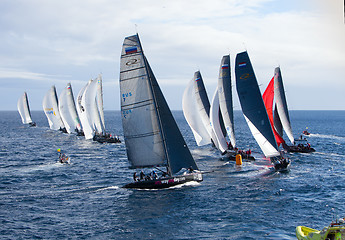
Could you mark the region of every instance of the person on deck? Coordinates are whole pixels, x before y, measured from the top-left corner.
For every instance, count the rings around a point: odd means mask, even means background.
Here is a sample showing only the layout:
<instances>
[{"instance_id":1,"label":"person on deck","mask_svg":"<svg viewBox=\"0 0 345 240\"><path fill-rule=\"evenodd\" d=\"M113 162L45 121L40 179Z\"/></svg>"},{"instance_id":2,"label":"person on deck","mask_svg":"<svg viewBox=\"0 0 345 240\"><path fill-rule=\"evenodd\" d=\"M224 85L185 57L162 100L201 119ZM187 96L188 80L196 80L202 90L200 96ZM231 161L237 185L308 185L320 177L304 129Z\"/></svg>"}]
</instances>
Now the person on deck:
<instances>
[{"instance_id":1,"label":"person on deck","mask_svg":"<svg viewBox=\"0 0 345 240\"><path fill-rule=\"evenodd\" d=\"M140 180L144 180L145 176L144 172L141 170L140 175Z\"/></svg>"},{"instance_id":2,"label":"person on deck","mask_svg":"<svg viewBox=\"0 0 345 240\"><path fill-rule=\"evenodd\" d=\"M134 171L133 178L133 179L135 182L138 181L137 173L135 172Z\"/></svg>"}]
</instances>

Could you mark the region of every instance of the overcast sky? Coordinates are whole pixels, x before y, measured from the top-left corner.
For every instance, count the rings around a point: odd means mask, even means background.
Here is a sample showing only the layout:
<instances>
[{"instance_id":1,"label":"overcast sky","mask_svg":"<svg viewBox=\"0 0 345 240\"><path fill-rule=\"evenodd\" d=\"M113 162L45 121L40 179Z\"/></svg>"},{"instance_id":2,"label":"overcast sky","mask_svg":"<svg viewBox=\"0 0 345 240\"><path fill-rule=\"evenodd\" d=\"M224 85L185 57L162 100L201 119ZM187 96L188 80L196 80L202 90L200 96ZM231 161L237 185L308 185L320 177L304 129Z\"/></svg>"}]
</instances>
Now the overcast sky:
<instances>
[{"instance_id":1,"label":"overcast sky","mask_svg":"<svg viewBox=\"0 0 345 240\"><path fill-rule=\"evenodd\" d=\"M104 103L105 110L119 110L119 63L123 39L138 32L146 55L171 109L176 110L182 109L182 93L197 69L201 71L210 100L216 87L220 62L223 55L230 54L232 67L237 53L247 50L254 68L262 93L273 75L275 66L280 65L290 110L345 110L345 32L343 0L207 0L203 1L189 0L120 0L72 0L68 1L54 0L0 0L0 110L16 110L17 100L27 90L31 110L42 110L42 99L51 86L55 84L59 95L68 82L71 82L75 97L89 79L97 77L99 73L103 73ZM238 96L234 95L235 110L240 110ZM235 75L232 71L233 83Z\"/></svg>"}]
</instances>

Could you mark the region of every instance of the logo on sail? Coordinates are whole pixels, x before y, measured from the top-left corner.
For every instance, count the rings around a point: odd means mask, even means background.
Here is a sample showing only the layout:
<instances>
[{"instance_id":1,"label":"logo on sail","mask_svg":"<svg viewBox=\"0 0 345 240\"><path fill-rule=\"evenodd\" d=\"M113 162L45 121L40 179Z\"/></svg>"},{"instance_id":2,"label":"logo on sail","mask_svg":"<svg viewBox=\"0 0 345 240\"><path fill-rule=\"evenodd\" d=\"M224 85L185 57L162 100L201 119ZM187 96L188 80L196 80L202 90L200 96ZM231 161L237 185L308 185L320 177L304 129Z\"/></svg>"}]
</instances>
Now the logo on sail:
<instances>
[{"instance_id":1,"label":"logo on sail","mask_svg":"<svg viewBox=\"0 0 345 240\"><path fill-rule=\"evenodd\" d=\"M137 47L135 46L133 47L131 47L125 48L125 54L128 54L137 53Z\"/></svg>"},{"instance_id":2,"label":"logo on sail","mask_svg":"<svg viewBox=\"0 0 345 240\"><path fill-rule=\"evenodd\" d=\"M250 74L249 73L245 73L241 75L240 79L246 79L250 77Z\"/></svg>"},{"instance_id":3,"label":"logo on sail","mask_svg":"<svg viewBox=\"0 0 345 240\"><path fill-rule=\"evenodd\" d=\"M131 59L127 62L126 63L127 67L128 66L139 63L139 61L141 60L137 59L133 58L135 59Z\"/></svg>"}]
</instances>

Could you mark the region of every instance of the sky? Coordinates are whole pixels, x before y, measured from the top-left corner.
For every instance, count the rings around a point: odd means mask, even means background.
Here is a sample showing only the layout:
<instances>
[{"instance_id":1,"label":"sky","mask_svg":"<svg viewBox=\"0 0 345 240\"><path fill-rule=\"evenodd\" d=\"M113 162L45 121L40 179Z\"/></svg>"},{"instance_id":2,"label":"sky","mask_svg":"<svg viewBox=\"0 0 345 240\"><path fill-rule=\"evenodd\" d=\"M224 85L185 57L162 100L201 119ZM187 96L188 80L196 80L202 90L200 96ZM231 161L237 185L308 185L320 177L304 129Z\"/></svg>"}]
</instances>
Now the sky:
<instances>
[{"instance_id":1,"label":"sky","mask_svg":"<svg viewBox=\"0 0 345 240\"><path fill-rule=\"evenodd\" d=\"M181 110L183 92L189 81L193 78L194 72L200 69L210 100L217 86L219 66L223 55L230 54L233 80L235 85L235 76L233 64L237 53L248 51L262 94L273 75L275 67L280 65L288 104L289 110L345 110L345 24L343 0L211 0L200 1L192 0L125 0L72 0L68 1L54 0L0 0L0 110L17 110L17 99L26 91L28 95L31 110L42 110L42 99L51 86L55 85L59 95L68 82L71 82L75 97L88 80L103 74L104 110L120 110L119 77L120 55L124 37L138 33L145 53L169 105L172 110ZM234 85L234 110L240 110L240 106Z\"/></svg>"}]
</instances>

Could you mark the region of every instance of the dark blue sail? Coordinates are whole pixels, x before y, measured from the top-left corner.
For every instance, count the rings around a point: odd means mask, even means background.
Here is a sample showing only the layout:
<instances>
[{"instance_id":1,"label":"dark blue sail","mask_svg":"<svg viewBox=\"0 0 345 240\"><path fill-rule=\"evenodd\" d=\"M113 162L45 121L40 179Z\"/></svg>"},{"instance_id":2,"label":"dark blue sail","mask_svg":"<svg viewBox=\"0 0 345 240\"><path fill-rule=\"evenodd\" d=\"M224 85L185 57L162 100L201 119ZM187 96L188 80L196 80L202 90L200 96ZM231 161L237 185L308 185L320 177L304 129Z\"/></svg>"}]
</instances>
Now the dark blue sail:
<instances>
[{"instance_id":1,"label":"dark blue sail","mask_svg":"<svg viewBox=\"0 0 345 240\"><path fill-rule=\"evenodd\" d=\"M278 147L276 142L274 136L269 120L266 110L256 78L247 52L243 52L238 54L237 53L235 67L236 82L236 86L239 98L241 105L242 111L251 130L253 135L266 157L272 157L279 156Z\"/></svg>"}]
</instances>

